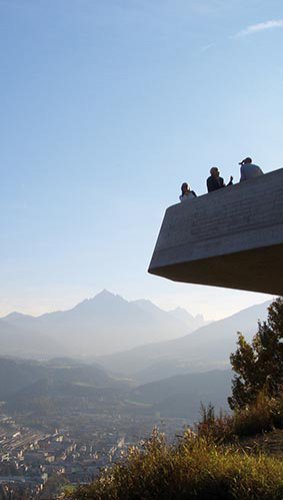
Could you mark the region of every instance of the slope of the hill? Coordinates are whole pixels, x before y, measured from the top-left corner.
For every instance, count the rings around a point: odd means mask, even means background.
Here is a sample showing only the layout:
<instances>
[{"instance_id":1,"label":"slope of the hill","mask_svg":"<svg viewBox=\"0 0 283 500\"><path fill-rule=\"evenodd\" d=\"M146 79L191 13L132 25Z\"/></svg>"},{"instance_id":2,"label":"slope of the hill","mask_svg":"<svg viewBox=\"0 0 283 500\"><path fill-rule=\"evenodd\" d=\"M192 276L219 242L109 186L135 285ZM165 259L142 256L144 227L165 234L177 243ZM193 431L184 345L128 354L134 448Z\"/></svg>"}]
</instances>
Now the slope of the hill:
<instances>
[{"instance_id":1,"label":"slope of the hill","mask_svg":"<svg viewBox=\"0 0 283 500\"><path fill-rule=\"evenodd\" d=\"M200 404L207 405L212 402L217 413L221 409L228 410L227 398L231 392L231 382L232 374L230 370L214 370L209 372L192 374L180 375L164 379L136 387L132 390L129 397L134 402L143 403L151 407L154 412L159 412L161 417L169 417L186 418L191 424L199 420Z\"/></svg>"},{"instance_id":2,"label":"slope of the hill","mask_svg":"<svg viewBox=\"0 0 283 500\"><path fill-rule=\"evenodd\" d=\"M41 393L37 391L38 384L46 381L45 387L62 387L63 384L69 384L101 388L113 387L116 388L123 386L123 382L119 382L109 376L102 367L96 364L84 364L68 359L54 359L48 362L40 362L28 360L0 358L0 399L5 400L9 398L17 399L20 395L29 394L33 396L37 396Z\"/></svg>"}]
</instances>

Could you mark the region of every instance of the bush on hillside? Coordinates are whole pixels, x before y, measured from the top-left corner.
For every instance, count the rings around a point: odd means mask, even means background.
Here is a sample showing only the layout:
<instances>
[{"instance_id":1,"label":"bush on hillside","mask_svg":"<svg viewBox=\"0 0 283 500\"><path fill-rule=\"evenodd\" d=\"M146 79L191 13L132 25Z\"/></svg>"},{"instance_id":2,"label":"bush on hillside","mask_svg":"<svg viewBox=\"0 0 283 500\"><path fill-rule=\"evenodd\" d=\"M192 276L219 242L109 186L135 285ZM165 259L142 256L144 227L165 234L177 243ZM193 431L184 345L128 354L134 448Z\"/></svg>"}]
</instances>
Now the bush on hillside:
<instances>
[{"instance_id":1,"label":"bush on hillside","mask_svg":"<svg viewBox=\"0 0 283 500\"><path fill-rule=\"evenodd\" d=\"M234 413L234 433L238 436L250 436L270 431L276 428L283 428L283 398L272 398L266 394L265 389L258 394L254 403L243 409L239 410Z\"/></svg>"},{"instance_id":2,"label":"bush on hillside","mask_svg":"<svg viewBox=\"0 0 283 500\"><path fill-rule=\"evenodd\" d=\"M236 410L231 416L220 411L219 415L215 415L214 407L211 404L206 407L201 405L201 418L199 423L194 427L198 436L209 438L218 443L232 442L244 436L253 436L264 432L268 432L274 429L283 429L283 397L279 398L271 398L264 389L258 395L253 404L248 405L244 408Z\"/></svg>"}]
</instances>

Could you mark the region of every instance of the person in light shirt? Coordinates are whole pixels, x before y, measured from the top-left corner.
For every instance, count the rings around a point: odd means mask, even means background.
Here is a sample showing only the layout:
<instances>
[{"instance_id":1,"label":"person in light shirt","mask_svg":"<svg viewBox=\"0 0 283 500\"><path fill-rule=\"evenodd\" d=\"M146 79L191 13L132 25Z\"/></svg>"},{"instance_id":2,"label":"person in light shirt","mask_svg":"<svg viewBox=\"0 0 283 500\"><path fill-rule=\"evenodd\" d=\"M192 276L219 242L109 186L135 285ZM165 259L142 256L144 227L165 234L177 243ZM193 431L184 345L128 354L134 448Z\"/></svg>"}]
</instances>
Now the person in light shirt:
<instances>
[{"instance_id":1,"label":"person in light shirt","mask_svg":"<svg viewBox=\"0 0 283 500\"><path fill-rule=\"evenodd\" d=\"M197 196L195 192L191 190L189 185L187 184L189 183L184 182L181 186L181 194L179 197L181 203L185 202L190 201L196 198Z\"/></svg>"},{"instance_id":2,"label":"person in light shirt","mask_svg":"<svg viewBox=\"0 0 283 500\"><path fill-rule=\"evenodd\" d=\"M238 164L241 165L240 171L241 175L240 178L240 182L244 181L263 175L263 172L259 166L253 163L251 158L247 157Z\"/></svg>"}]
</instances>

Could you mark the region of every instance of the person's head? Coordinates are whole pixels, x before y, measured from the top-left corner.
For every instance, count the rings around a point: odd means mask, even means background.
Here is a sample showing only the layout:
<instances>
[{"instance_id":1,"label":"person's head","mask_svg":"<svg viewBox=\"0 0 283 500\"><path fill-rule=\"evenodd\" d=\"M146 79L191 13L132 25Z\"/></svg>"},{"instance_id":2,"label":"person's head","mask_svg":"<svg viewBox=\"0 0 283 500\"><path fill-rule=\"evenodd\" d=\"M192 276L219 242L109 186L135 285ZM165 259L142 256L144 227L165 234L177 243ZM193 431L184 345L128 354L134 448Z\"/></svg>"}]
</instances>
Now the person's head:
<instances>
[{"instance_id":1,"label":"person's head","mask_svg":"<svg viewBox=\"0 0 283 500\"><path fill-rule=\"evenodd\" d=\"M219 175L220 173L218 168L217 167L213 167L210 169L210 173L213 178L215 178L219 177Z\"/></svg>"},{"instance_id":2,"label":"person's head","mask_svg":"<svg viewBox=\"0 0 283 500\"><path fill-rule=\"evenodd\" d=\"M240 162L239 161L239 165L251 164L252 163L252 159L249 157L246 158Z\"/></svg>"},{"instance_id":3,"label":"person's head","mask_svg":"<svg viewBox=\"0 0 283 500\"><path fill-rule=\"evenodd\" d=\"M182 196L188 192L190 191L190 187L189 187L188 183L184 182L181 186L181 190Z\"/></svg>"}]
</instances>

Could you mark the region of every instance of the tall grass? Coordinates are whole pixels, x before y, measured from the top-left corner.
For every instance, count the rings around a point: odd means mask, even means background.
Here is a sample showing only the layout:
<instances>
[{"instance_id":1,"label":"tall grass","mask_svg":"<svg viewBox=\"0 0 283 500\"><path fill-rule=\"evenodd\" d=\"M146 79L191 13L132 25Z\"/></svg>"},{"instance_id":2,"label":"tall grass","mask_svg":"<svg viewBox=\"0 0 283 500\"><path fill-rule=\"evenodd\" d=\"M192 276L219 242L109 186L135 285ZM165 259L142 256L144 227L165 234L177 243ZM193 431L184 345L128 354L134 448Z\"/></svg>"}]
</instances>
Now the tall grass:
<instances>
[{"instance_id":1,"label":"tall grass","mask_svg":"<svg viewBox=\"0 0 283 500\"><path fill-rule=\"evenodd\" d=\"M269 457L259 452L245 452L239 444L242 436L251 436L277 428L283 428L283 397L275 399L270 397L263 389L258 395L254 403L239 411L235 411L233 415L228 415L221 412L216 416L212 405L202 406L200 422L195 426L195 433L188 429L175 445L166 444L165 436L154 430L150 440L139 446L130 448L126 457L110 469L105 471L91 485L80 487L66 497L73 500L145 500L149 499L168 500L188 500L192 499L211 500L233 499L248 500L258 499L262 500L283 499L283 462L276 458Z\"/></svg>"},{"instance_id":2,"label":"tall grass","mask_svg":"<svg viewBox=\"0 0 283 500\"><path fill-rule=\"evenodd\" d=\"M164 437L155 431L150 439L142 448L132 447L125 460L106 471L95 481L91 485L78 488L74 493L69 495L68 499L77 500L89 499L100 500L145 500L149 499L168 500L200 499L205 500L224 500L234 499L249 500L256 499L267 500L283 498L283 462L263 455L254 456L241 452L235 448L216 444L208 438L195 436L189 432L184 435L177 445L168 445Z\"/></svg>"}]
</instances>

